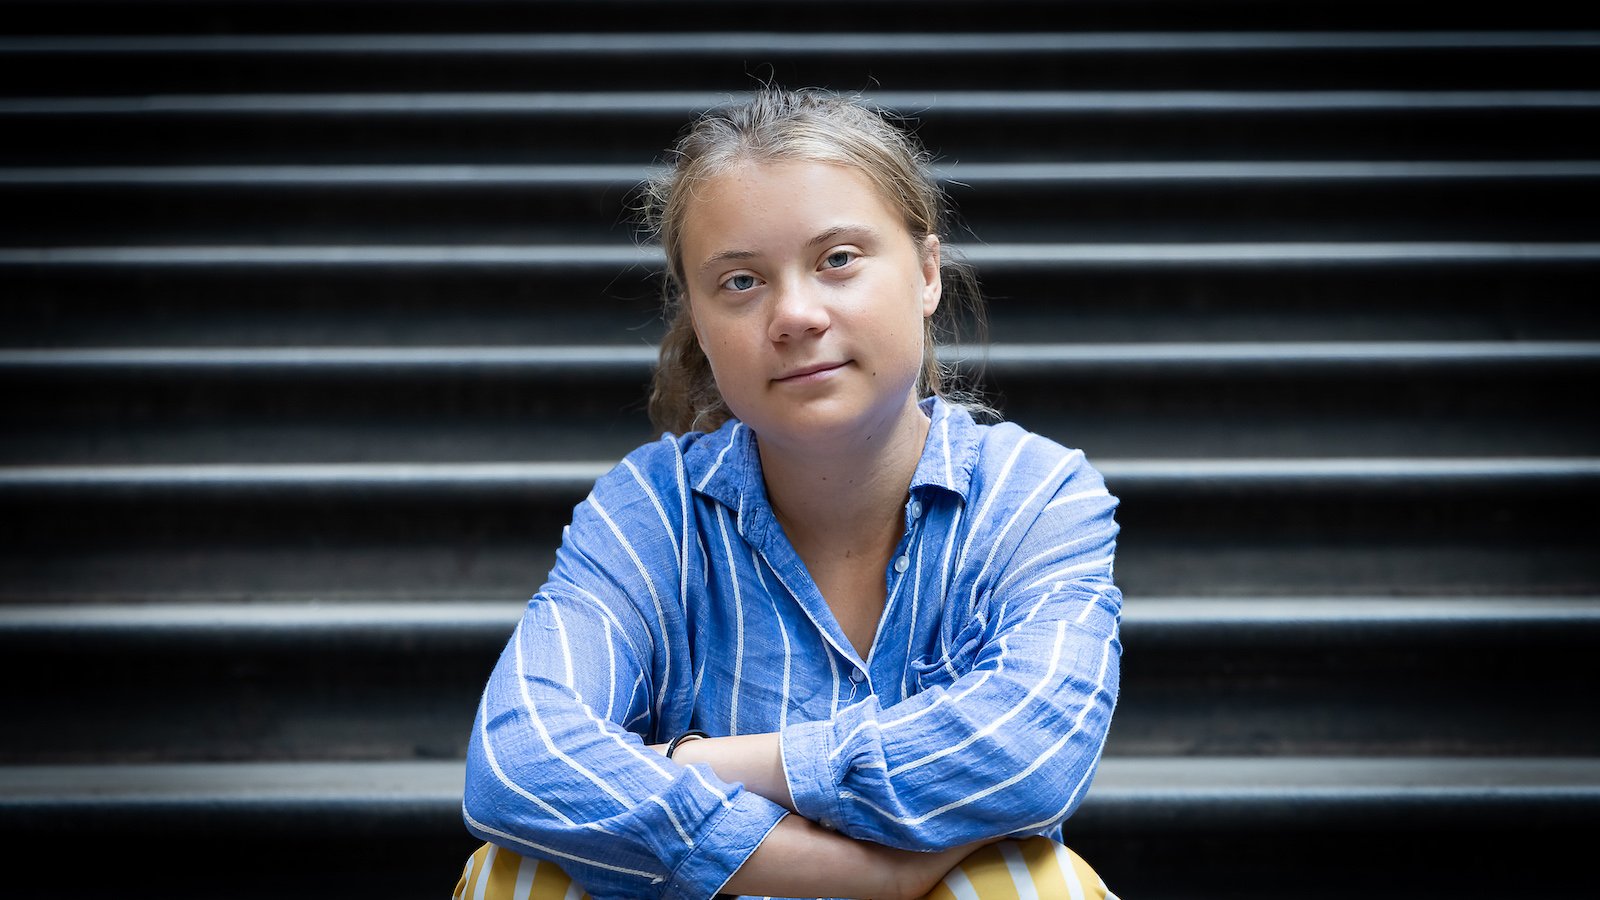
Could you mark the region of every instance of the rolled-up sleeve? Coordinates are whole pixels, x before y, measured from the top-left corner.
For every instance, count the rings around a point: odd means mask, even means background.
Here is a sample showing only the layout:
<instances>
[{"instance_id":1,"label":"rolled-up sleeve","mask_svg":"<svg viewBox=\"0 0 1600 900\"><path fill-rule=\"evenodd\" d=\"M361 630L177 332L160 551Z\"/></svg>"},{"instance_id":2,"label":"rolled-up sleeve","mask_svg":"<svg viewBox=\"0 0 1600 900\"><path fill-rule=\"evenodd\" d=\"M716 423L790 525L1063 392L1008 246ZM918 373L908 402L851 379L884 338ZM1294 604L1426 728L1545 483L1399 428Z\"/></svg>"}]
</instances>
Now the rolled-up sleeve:
<instances>
[{"instance_id":1,"label":"rolled-up sleeve","mask_svg":"<svg viewBox=\"0 0 1600 900\"><path fill-rule=\"evenodd\" d=\"M549 581L529 604L487 682L469 741L463 815L469 832L520 853L556 862L594 897L712 898L787 811L763 797L718 780L707 767L683 767L647 747L645 738L686 714L691 689L684 632L681 569L686 539L681 467L674 466L675 447L665 440L634 454L601 480L575 511Z\"/></svg>"},{"instance_id":2,"label":"rolled-up sleeve","mask_svg":"<svg viewBox=\"0 0 1600 900\"><path fill-rule=\"evenodd\" d=\"M1010 521L1027 520L1027 526L993 531L995 553L967 565L983 569L970 609L958 603L955 614L961 618L947 657L926 673L921 690L898 704L882 707L876 695L842 710L830 720L791 725L782 736L784 762L797 812L852 836L910 849L938 849L993 836L1045 833L1059 825L1079 806L1091 782L1107 735L1119 688L1121 594L1113 582L1117 502L1079 453L1058 464L1046 486L1001 507Z\"/></svg>"}]
</instances>

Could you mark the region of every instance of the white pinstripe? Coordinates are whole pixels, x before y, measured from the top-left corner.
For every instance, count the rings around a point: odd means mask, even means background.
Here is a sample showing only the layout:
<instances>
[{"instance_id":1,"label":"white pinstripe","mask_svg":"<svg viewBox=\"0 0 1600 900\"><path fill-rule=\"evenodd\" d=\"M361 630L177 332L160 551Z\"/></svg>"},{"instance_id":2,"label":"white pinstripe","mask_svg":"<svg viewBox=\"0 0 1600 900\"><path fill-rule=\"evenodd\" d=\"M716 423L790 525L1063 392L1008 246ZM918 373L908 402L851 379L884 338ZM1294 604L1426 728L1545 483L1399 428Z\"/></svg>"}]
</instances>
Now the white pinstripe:
<instances>
[{"instance_id":1,"label":"white pinstripe","mask_svg":"<svg viewBox=\"0 0 1600 900\"><path fill-rule=\"evenodd\" d=\"M649 799L663 810L680 838L686 846L693 847L694 843L675 814L663 799L658 796L651 796Z\"/></svg>"},{"instance_id":2,"label":"white pinstripe","mask_svg":"<svg viewBox=\"0 0 1600 900\"><path fill-rule=\"evenodd\" d=\"M936 751L890 769L888 773L890 777L912 770L962 750L991 735L1007 722L1014 718L1047 688L1056 682L1066 630L1066 623L1058 623L1056 636L1049 665L1045 673L1031 688L1020 702L981 728L974 731L958 743L943 747Z\"/></svg>"},{"instance_id":3,"label":"white pinstripe","mask_svg":"<svg viewBox=\"0 0 1600 900\"><path fill-rule=\"evenodd\" d=\"M1018 505L991 544L990 550L977 576L972 580L972 592L969 602L968 609L976 609L978 593L985 581L985 577L1004 543L1004 539L1019 519L1031 508L1041 492L1065 469L1072 456L1068 457L1059 461L1046 477L1031 491L1023 502ZM1025 441L1018 441L1019 450Z\"/></svg>"},{"instance_id":4,"label":"white pinstripe","mask_svg":"<svg viewBox=\"0 0 1600 900\"><path fill-rule=\"evenodd\" d=\"M725 447L721 450L712 466L706 472L696 486L696 490L703 490L722 465L726 456L738 443L737 438L739 431L743 427L742 423L736 422Z\"/></svg>"},{"instance_id":5,"label":"white pinstripe","mask_svg":"<svg viewBox=\"0 0 1600 900\"><path fill-rule=\"evenodd\" d=\"M621 530L591 492L588 499L591 506L602 519L634 565L642 578L649 593L657 615L657 621L664 629L666 620L659 594L649 571ZM655 703L658 712L664 702L665 692L670 680L672 663L670 638L663 633L660 645L663 658L663 679Z\"/></svg>"},{"instance_id":6,"label":"white pinstripe","mask_svg":"<svg viewBox=\"0 0 1600 900\"><path fill-rule=\"evenodd\" d=\"M731 586L735 619L736 643L733 682L730 692L730 735L739 735L738 714L739 697L742 690L742 680L745 636L744 629L744 610L735 558L728 533L726 511L719 507L717 511L718 523L727 559L728 575Z\"/></svg>"},{"instance_id":7,"label":"white pinstripe","mask_svg":"<svg viewBox=\"0 0 1600 900\"><path fill-rule=\"evenodd\" d=\"M780 731L787 727L790 698L792 659L792 649L788 629L784 622L777 600L770 590L762 573L762 565L753 548L751 554L752 569L763 591L767 594L781 638L783 647L783 672L778 726Z\"/></svg>"},{"instance_id":8,"label":"white pinstripe","mask_svg":"<svg viewBox=\"0 0 1600 900\"><path fill-rule=\"evenodd\" d=\"M1003 489L1022 450L1026 446L1031 435L1026 435L1012 446L1011 451L996 477L995 482L986 493L984 501L976 517L977 521L982 522L987 520L990 509L1003 493ZM963 544L957 557L956 566L962 565L967 556L972 543L980 533L977 529L970 529L967 534L967 539ZM977 589L974 579L974 597Z\"/></svg>"}]
</instances>

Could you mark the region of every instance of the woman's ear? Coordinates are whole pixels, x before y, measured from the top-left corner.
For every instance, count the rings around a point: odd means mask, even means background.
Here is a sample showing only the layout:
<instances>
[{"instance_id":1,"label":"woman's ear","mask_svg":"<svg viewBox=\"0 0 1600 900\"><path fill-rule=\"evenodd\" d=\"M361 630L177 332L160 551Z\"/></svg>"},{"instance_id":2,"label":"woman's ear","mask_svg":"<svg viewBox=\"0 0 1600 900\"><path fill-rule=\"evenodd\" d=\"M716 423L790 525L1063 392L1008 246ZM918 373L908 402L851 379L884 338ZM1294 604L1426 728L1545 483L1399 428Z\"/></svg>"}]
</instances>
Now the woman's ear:
<instances>
[{"instance_id":1,"label":"woman's ear","mask_svg":"<svg viewBox=\"0 0 1600 900\"><path fill-rule=\"evenodd\" d=\"M937 235L929 234L923 239L922 256L922 270L924 281L922 300L923 314L924 318L931 317L936 310L942 295L941 256L941 244Z\"/></svg>"}]
</instances>

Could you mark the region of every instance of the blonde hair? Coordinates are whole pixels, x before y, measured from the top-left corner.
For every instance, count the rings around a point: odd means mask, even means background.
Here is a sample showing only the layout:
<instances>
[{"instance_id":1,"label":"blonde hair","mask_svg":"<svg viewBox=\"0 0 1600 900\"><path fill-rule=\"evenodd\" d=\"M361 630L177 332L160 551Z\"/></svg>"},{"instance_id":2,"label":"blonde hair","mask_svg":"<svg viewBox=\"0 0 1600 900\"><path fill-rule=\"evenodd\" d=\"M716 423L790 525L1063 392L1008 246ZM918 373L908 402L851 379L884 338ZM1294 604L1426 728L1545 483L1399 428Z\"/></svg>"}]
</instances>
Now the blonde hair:
<instances>
[{"instance_id":1,"label":"blonde hair","mask_svg":"<svg viewBox=\"0 0 1600 900\"><path fill-rule=\"evenodd\" d=\"M643 185L640 210L645 228L663 247L667 266L662 285L663 315L667 325L651 387L649 413L656 429L676 433L714 429L732 416L717 387L709 363L696 338L687 305L681 230L698 185L744 162L808 161L841 164L859 171L875 185L885 203L901 215L910 237L919 241L931 235L946 239L947 201L931 171L931 157L910 132L891 122L887 114L867 106L860 98L812 89L792 91L763 87L743 102L705 112L688 126L670 152L670 166ZM963 326L982 333L984 319L975 276L946 246L940 261L945 293L934 316L924 320L924 358L917 386L918 396L938 394L979 411L988 411L972 388L958 388L961 377L954 367L940 362L936 348L941 339L952 341Z\"/></svg>"}]
</instances>

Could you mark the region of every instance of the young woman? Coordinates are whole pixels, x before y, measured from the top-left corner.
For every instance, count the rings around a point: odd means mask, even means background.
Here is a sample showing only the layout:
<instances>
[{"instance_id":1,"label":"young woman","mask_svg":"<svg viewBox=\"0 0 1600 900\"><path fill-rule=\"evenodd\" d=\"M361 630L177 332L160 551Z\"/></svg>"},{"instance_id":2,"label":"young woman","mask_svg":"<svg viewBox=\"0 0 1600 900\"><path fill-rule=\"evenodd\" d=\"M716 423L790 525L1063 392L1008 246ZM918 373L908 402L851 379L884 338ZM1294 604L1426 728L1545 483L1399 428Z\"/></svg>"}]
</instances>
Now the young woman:
<instances>
[{"instance_id":1,"label":"young woman","mask_svg":"<svg viewBox=\"0 0 1600 900\"><path fill-rule=\"evenodd\" d=\"M1097 875L1058 841L1094 776L1118 692L1120 593L1112 581L1116 502L1082 454L1010 424L980 425L950 393L935 353L936 316L951 314L951 264L941 243L943 200L913 139L861 103L824 93L768 91L697 120L677 145L671 170L650 184L646 213L667 255L665 336L651 410L666 435L628 455L575 510L548 581L533 598L486 686L471 739L464 804L466 827L488 843L467 863L457 896L577 896L569 877L594 897L859 897L982 896L992 877L1031 879L1039 897L1106 896Z\"/></svg>"}]
</instances>

